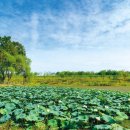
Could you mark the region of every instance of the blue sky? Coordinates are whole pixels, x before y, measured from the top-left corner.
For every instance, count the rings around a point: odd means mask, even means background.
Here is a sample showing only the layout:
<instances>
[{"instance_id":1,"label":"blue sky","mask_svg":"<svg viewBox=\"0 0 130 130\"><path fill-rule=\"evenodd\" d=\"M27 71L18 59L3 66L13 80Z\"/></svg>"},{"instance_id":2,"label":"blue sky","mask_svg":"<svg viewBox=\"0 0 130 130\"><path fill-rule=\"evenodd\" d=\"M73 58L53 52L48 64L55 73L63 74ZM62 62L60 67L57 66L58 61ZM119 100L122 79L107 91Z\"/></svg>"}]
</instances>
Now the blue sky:
<instances>
[{"instance_id":1,"label":"blue sky","mask_svg":"<svg viewBox=\"0 0 130 130\"><path fill-rule=\"evenodd\" d=\"M130 70L130 5L130 0L0 0L0 35L2 36L6 35L12 37L12 39L20 42L25 46L27 53L28 57L32 59L32 71L43 72L53 72L66 70L75 71L98 71L104 69Z\"/></svg>"}]
</instances>

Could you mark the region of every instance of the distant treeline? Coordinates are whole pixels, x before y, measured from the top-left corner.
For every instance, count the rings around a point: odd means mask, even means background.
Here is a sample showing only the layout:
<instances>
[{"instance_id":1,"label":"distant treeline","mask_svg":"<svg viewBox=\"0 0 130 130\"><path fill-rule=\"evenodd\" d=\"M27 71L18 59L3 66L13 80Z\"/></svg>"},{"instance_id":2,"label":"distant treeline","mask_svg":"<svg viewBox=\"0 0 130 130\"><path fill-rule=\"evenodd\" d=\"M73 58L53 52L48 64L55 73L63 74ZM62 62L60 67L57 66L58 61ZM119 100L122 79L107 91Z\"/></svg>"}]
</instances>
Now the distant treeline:
<instances>
[{"instance_id":1,"label":"distant treeline","mask_svg":"<svg viewBox=\"0 0 130 130\"><path fill-rule=\"evenodd\" d=\"M119 71L115 70L102 70L98 72L88 71L63 71L54 73L48 72L43 74L41 73L34 72L33 75L38 76L58 76L62 77L71 76L91 76L89 77L94 76L94 77L99 76L121 76L125 77L130 76L130 71L126 71L122 70Z\"/></svg>"},{"instance_id":2,"label":"distant treeline","mask_svg":"<svg viewBox=\"0 0 130 130\"><path fill-rule=\"evenodd\" d=\"M78 72L70 71L65 71L53 73L50 73L50 75L61 76L129 76L130 74L130 72L128 71L123 71L109 70L101 70L103 71L96 72L92 72L86 71L88 72L82 71L76 71Z\"/></svg>"},{"instance_id":3,"label":"distant treeline","mask_svg":"<svg viewBox=\"0 0 130 130\"><path fill-rule=\"evenodd\" d=\"M66 77L71 76L81 76L94 77L101 76L99 77L110 76L115 76L126 77L130 76L130 71L126 71L122 70L118 71L119 70L102 70L98 72L90 71L63 71L54 73L48 72L43 74L41 73L34 72L33 75L38 76L53 76L64 77L68 76Z\"/></svg>"}]
</instances>

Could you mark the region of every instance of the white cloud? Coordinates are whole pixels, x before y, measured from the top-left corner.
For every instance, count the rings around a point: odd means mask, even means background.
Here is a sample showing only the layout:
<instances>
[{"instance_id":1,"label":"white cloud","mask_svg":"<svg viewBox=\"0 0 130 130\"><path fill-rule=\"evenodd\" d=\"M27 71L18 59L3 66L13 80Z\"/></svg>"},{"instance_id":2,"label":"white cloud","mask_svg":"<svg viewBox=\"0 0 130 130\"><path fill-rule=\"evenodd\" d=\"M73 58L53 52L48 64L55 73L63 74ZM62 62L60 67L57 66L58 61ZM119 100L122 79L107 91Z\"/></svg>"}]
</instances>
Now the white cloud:
<instances>
[{"instance_id":1,"label":"white cloud","mask_svg":"<svg viewBox=\"0 0 130 130\"><path fill-rule=\"evenodd\" d=\"M50 48L52 48L56 45L58 49L60 47L85 48L110 48L114 46L123 46L128 43L121 42L117 39L121 39L120 41L126 41L126 35L130 34L130 27L129 29L130 23L130 10L129 5L130 7L130 1L126 0L123 2L114 4L112 10L102 12L101 8L101 4L102 6L101 0L96 0L98 1L94 2L91 0L85 0L80 2L81 5L79 5L79 2L75 3L71 2L66 2L66 6L71 9L68 11L62 11L57 15L54 14L51 10L47 12L41 13L43 12L32 12L32 13L29 18L22 16L9 19L3 19L5 18L0 19L1 23L0 27L3 28L1 32L3 34L8 34L12 35L15 39L19 39L25 43L32 48L46 48L49 44ZM8 7L12 8L10 3ZM7 28L11 28L9 30L5 29ZM3 32L3 30L7 30L4 33ZM18 38L17 37L20 35L20 37ZM88 6L89 3L89 8Z\"/></svg>"},{"instance_id":2,"label":"white cloud","mask_svg":"<svg viewBox=\"0 0 130 130\"><path fill-rule=\"evenodd\" d=\"M42 38L41 39L41 48L44 41L44 45L49 44L51 44L47 41L52 40L50 41L55 41L54 44L52 42L52 47L60 45L66 47L70 46L76 48L87 48L91 47L95 48L99 47L106 48L110 48L114 46L124 46L125 43L120 42L116 39L120 38L124 39L126 42L126 34L130 33L129 25L130 23L129 18L130 20L130 10L129 6L128 6L130 2L126 1L124 1L124 3L119 4L115 4L115 6L113 10L106 12L100 12L99 2L100 4L99 0L94 6L97 10L96 13L91 12L93 8L94 7L90 7L89 14L81 13L78 9L77 13L74 9L74 5L71 7L73 11L63 13L58 16L53 14L54 13L50 12L46 14L39 14L40 20L39 25L41 29L39 30L39 34ZM60 43L56 45L55 46L55 42ZM122 37L119 36L122 35Z\"/></svg>"},{"instance_id":3,"label":"white cloud","mask_svg":"<svg viewBox=\"0 0 130 130\"><path fill-rule=\"evenodd\" d=\"M31 42L30 40L31 44L31 49L37 48L35 47L38 45L39 41L39 35L38 28L39 22L39 18L38 14L34 13L31 15L31 22L30 20L29 24L31 31Z\"/></svg>"}]
</instances>

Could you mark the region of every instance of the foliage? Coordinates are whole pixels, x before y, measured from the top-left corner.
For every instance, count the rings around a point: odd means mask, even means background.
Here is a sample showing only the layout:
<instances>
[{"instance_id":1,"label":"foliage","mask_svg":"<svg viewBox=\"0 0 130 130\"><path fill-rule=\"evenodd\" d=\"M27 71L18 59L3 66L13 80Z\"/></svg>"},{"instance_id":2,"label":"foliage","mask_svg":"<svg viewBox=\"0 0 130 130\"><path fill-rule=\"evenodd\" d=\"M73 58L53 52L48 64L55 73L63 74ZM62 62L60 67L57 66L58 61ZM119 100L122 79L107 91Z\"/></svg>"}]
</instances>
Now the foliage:
<instances>
[{"instance_id":1,"label":"foliage","mask_svg":"<svg viewBox=\"0 0 130 130\"><path fill-rule=\"evenodd\" d=\"M58 76L62 77L71 76L80 76L95 77L100 77L98 76L106 77L110 76L111 78L112 76L119 77L123 77L124 78L129 76L130 74L130 72L129 71L125 71L121 70L123 71L109 70L102 70L98 72L92 72L86 71L88 72L82 71L78 71L76 72L72 71L68 71L56 72L55 75ZM50 75L54 75L54 73L51 74L50 72Z\"/></svg>"},{"instance_id":2,"label":"foliage","mask_svg":"<svg viewBox=\"0 0 130 130\"><path fill-rule=\"evenodd\" d=\"M2 124L11 121L10 127L17 126L20 128L29 129L36 129L40 128L45 130L49 130L53 129L58 130L74 129L79 130L83 129L90 130L88 129L99 130L109 130L119 128L126 129L121 126L123 121L130 119L130 93L126 93L126 94L118 92L103 91L95 90L74 89L70 88L66 88L44 87L8 87L6 88L0 88L0 123Z\"/></svg>"},{"instance_id":3,"label":"foliage","mask_svg":"<svg viewBox=\"0 0 130 130\"><path fill-rule=\"evenodd\" d=\"M4 37L0 37L0 79L2 83L4 81L7 76L9 82L10 78L11 79L14 74L22 74L25 78L29 75L30 71L30 58L29 60L26 56L26 53L23 45L18 42L11 41L11 37L7 37L5 35Z\"/></svg>"}]
</instances>

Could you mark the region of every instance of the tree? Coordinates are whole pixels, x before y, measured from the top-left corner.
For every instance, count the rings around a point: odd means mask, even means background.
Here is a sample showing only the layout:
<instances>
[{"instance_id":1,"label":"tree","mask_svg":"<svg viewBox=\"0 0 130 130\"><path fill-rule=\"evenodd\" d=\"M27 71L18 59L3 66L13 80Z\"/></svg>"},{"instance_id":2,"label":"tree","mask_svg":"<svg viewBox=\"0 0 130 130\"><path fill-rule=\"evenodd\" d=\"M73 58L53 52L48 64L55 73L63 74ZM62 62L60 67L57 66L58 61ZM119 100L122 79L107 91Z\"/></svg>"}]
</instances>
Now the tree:
<instances>
[{"instance_id":1,"label":"tree","mask_svg":"<svg viewBox=\"0 0 130 130\"><path fill-rule=\"evenodd\" d=\"M7 76L8 80L8 81L12 78L13 74L22 75L23 75L24 78L27 78L28 77L31 70L30 67L31 60L28 58L27 58L24 46L21 43L17 42L11 41L11 37L9 37L3 36L5 37L0 37L0 81L3 83Z\"/></svg>"}]
</instances>

